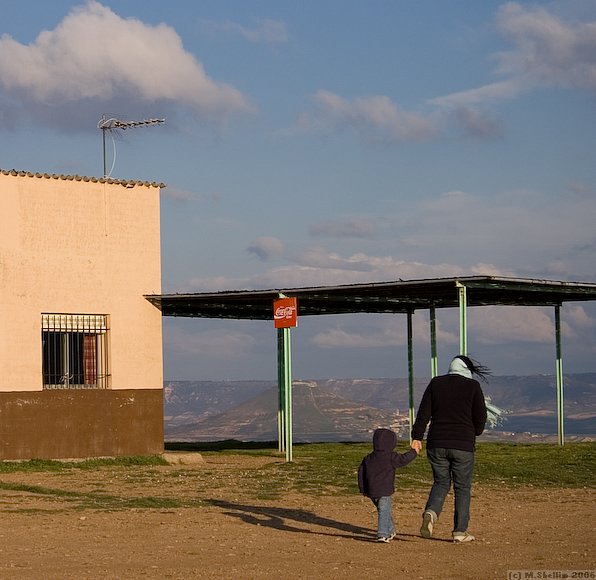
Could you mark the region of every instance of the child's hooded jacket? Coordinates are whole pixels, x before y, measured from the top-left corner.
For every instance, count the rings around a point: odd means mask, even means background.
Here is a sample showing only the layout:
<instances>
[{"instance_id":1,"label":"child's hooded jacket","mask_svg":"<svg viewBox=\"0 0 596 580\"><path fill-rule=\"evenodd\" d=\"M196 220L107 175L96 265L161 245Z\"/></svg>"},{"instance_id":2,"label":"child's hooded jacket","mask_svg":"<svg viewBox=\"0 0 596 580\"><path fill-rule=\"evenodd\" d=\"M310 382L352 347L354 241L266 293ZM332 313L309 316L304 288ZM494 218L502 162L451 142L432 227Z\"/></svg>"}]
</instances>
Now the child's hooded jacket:
<instances>
[{"instance_id":1,"label":"child's hooded jacket","mask_svg":"<svg viewBox=\"0 0 596 580\"><path fill-rule=\"evenodd\" d=\"M375 430L373 436L373 452L367 455L362 461L358 470L358 482L360 492L369 497L374 498L389 496L395 492L395 472L397 468L405 466L417 457L416 450L411 449L402 455L394 451L397 441L397 435L392 430L381 428Z\"/></svg>"}]
</instances>

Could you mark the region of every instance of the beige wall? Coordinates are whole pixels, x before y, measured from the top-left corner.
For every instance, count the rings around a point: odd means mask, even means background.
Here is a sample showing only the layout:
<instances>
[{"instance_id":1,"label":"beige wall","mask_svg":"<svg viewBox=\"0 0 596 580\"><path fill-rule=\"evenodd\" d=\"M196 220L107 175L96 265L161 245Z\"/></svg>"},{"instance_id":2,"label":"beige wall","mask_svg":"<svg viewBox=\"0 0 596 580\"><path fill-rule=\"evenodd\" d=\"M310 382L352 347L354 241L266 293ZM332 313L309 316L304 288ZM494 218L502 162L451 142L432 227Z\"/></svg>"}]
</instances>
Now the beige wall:
<instances>
[{"instance_id":1,"label":"beige wall","mask_svg":"<svg viewBox=\"0 0 596 580\"><path fill-rule=\"evenodd\" d=\"M162 389L162 356L161 313L144 298L143 294L160 294L160 279L159 186L136 183L104 183L60 178L0 174L0 392L42 390L41 313L108 314L110 323L109 353L112 389Z\"/></svg>"}]
</instances>

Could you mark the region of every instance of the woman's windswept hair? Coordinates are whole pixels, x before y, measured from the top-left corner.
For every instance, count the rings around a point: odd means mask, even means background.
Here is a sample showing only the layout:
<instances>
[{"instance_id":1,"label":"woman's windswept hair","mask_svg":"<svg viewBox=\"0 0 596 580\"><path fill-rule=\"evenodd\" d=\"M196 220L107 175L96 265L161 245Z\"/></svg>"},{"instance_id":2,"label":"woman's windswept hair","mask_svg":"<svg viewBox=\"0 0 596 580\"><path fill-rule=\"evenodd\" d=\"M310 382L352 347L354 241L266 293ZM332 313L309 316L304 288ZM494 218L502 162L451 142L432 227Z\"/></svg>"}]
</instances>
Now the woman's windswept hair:
<instances>
[{"instance_id":1,"label":"woman's windswept hair","mask_svg":"<svg viewBox=\"0 0 596 580\"><path fill-rule=\"evenodd\" d=\"M455 358L458 358L462 360L471 372L485 382L487 382L487 377L492 374L489 368L481 364L477 361L465 355L459 355Z\"/></svg>"}]
</instances>

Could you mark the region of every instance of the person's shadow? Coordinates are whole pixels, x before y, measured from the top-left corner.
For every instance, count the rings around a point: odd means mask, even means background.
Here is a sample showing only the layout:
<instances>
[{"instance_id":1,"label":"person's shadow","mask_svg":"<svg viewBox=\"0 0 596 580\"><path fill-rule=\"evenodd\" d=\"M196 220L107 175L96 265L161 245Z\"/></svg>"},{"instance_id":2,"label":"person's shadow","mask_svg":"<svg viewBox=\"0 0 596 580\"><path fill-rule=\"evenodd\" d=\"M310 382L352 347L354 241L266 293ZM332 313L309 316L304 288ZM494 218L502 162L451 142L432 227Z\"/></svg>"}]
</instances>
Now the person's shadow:
<instances>
[{"instance_id":1,"label":"person's shadow","mask_svg":"<svg viewBox=\"0 0 596 580\"><path fill-rule=\"evenodd\" d=\"M302 509L239 504L217 499L207 499L207 503L225 510L226 515L238 518L249 524L265 526L280 530L300 533L339 536L352 538L357 537L361 539L375 537L370 529L316 515L312 512ZM342 534L335 534L330 532L316 531L295 525L295 523L309 524L340 531Z\"/></svg>"},{"instance_id":2,"label":"person's shadow","mask_svg":"<svg viewBox=\"0 0 596 580\"><path fill-rule=\"evenodd\" d=\"M207 499L207 503L225 510L226 515L238 518L248 524L264 526L284 531L299 533L324 535L349 538L364 541L376 541L376 533L369 528L362 527L320 516L310 511L302 509L240 504L216 499ZM322 527L323 531L317 531L296 525L301 523ZM324 529L338 530L340 533L333 533ZM401 536L407 534L397 534Z\"/></svg>"}]
</instances>

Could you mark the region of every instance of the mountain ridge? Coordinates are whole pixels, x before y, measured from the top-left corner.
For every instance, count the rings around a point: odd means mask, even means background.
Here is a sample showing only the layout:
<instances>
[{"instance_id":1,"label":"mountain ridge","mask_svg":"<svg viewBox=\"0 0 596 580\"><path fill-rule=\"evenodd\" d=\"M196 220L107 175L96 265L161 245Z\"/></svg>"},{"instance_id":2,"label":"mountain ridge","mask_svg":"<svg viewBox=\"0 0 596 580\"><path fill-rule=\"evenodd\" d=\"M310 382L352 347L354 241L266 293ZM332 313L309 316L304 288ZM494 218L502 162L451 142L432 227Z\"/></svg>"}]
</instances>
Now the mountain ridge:
<instances>
[{"instance_id":1,"label":"mountain ridge","mask_svg":"<svg viewBox=\"0 0 596 580\"><path fill-rule=\"evenodd\" d=\"M306 379L293 381L293 424L295 441L344 441L367 440L375 426L390 426L402 437L408 437L408 380L401 378L346 378L340 379ZM164 424L166 441L200 441L230 439L247 440L277 440L277 381L246 381L167 381L164 386ZM542 435L551 436L557 433L556 410L556 383L554 375L490 376L490 382L481 386L494 404L506 411L505 420L497 430L485 433L487 438L505 438ZM564 380L565 402L565 430L567 434L588 437L596 436L596 373L566 374ZM416 408L429 379L415 379L415 404Z\"/></svg>"}]
</instances>

